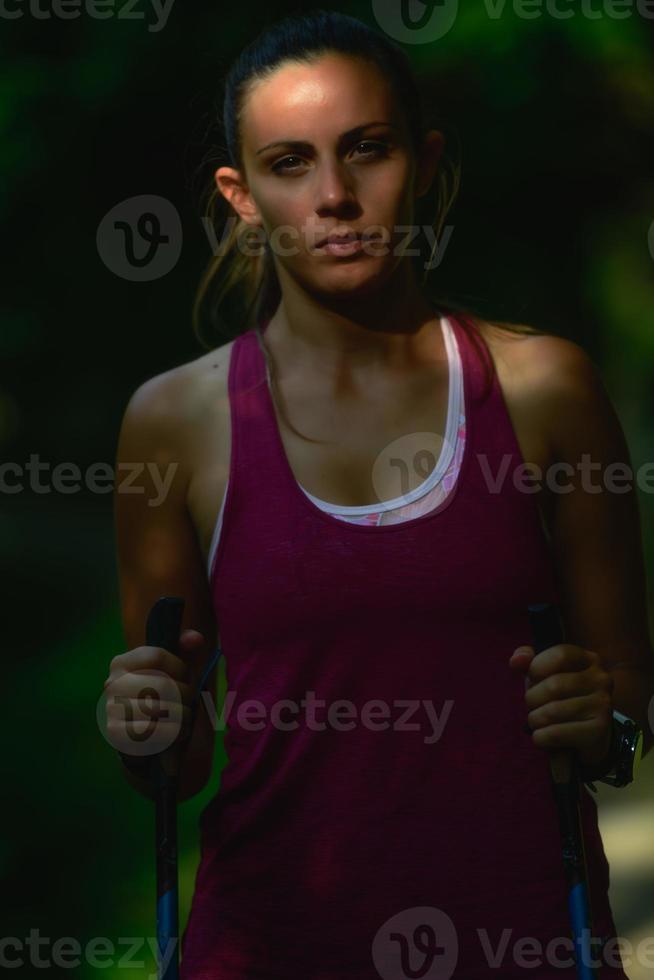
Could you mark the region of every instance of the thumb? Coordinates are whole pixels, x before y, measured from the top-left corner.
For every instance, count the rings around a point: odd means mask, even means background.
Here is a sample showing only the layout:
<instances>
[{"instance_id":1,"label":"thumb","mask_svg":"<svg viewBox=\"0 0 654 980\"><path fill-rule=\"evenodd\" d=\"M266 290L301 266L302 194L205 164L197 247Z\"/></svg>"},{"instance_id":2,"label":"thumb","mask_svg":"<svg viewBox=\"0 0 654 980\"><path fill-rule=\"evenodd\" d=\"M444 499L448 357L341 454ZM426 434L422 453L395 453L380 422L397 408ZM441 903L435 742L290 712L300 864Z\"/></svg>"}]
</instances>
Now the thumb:
<instances>
[{"instance_id":1,"label":"thumb","mask_svg":"<svg viewBox=\"0 0 654 980\"><path fill-rule=\"evenodd\" d=\"M535 655L535 653L533 646L523 645L514 650L509 660L510 667L526 671Z\"/></svg>"},{"instance_id":2,"label":"thumb","mask_svg":"<svg viewBox=\"0 0 654 980\"><path fill-rule=\"evenodd\" d=\"M179 642L181 647L186 650L194 650L205 644L205 637L200 631L193 629L185 629L180 635Z\"/></svg>"}]
</instances>

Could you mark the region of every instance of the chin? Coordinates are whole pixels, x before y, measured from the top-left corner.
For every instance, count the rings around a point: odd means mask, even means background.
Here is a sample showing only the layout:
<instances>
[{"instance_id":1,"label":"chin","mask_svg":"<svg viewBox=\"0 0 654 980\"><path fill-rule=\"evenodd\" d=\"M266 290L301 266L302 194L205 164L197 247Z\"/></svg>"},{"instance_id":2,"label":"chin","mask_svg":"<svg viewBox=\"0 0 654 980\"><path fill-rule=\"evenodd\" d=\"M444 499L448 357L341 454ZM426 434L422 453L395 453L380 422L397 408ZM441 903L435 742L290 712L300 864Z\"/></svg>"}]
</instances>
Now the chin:
<instances>
[{"instance_id":1,"label":"chin","mask_svg":"<svg viewBox=\"0 0 654 980\"><path fill-rule=\"evenodd\" d=\"M372 274L369 270L364 274L350 275L342 274L335 273L331 270L329 275L322 276L319 280L314 279L311 284L307 284L307 288L316 295L327 300L341 298L357 298L374 295L379 292L391 277L389 271L378 270Z\"/></svg>"}]
</instances>

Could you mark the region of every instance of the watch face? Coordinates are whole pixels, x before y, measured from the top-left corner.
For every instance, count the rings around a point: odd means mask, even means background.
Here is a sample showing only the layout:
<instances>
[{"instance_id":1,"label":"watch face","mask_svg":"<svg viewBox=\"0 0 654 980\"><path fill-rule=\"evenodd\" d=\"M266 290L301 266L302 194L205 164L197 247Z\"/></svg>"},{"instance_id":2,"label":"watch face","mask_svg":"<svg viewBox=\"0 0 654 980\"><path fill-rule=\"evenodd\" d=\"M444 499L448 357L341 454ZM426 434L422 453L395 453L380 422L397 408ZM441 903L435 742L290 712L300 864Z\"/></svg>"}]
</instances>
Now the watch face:
<instances>
[{"instance_id":1,"label":"watch face","mask_svg":"<svg viewBox=\"0 0 654 980\"><path fill-rule=\"evenodd\" d=\"M611 775L615 778L610 779L611 784L617 786L626 786L634 780L642 757L643 745L643 730L631 719L614 710L614 720L618 723L619 729L617 757L614 771Z\"/></svg>"}]
</instances>

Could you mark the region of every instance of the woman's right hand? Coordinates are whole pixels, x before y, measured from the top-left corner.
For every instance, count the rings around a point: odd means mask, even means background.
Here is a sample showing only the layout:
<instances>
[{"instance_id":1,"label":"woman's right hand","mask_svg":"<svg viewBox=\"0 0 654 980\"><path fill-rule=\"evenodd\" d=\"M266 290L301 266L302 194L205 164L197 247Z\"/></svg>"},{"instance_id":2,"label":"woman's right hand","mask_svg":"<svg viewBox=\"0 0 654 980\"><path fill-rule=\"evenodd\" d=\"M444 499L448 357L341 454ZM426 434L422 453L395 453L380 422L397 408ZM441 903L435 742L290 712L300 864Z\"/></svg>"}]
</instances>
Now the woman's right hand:
<instances>
[{"instance_id":1,"label":"woman's right hand","mask_svg":"<svg viewBox=\"0 0 654 980\"><path fill-rule=\"evenodd\" d=\"M134 756L149 756L164 750L175 742L185 741L191 735L192 717L192 703L195 691L188 682L188 668L184 654L204 642L203 635L196 630L189 629L180 634L179 657L164 648L152 646L140 646L118 655L111 660L109 675L103 684L106 697L106 735L111 745L121 753Z\"/></svg>"}]
</instances>

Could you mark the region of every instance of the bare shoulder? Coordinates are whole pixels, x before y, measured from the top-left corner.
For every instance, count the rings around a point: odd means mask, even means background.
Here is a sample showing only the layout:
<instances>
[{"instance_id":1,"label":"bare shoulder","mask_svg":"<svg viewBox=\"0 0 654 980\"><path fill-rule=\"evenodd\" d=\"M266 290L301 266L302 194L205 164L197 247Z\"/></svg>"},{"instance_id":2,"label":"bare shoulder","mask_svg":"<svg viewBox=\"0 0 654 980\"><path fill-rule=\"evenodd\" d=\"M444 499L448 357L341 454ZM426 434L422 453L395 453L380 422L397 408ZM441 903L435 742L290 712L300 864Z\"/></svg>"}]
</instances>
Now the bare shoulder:
<instances>
[{"instance_id":1,"label":"bare shoulder","mask_svg":"<svg viewBox=\"0 0 654 980\"><path fill-rule=\"evenodd\" d=\"M511 325L485 322L475 319L491 351L503 384L539 421L548 434L551 445L560 449L576 433L579 440L585 435L590 439L593 432L602 431L615 442L620 440L619 425L615 411L603 381L599 368L585 349L574 341L553 334L541 333L519 333L510 329ZM520 324L527 331L534 328Z\"/></svg>"},{"instance_id":2,"label":"bare shoulder","mask_svg":"<svg viewBox=\"0 0 654 980\"><path fill-rule=\"evenodd\" d=\"M578 344L568 339L542 331L530 325L486 321L476 317L474 319L482 336L495 356L507 366L528 373L530 381L534 382L539 379L545 382L549 375L554 382L563 375L569 380L572 373L593 371L594 365L587 352Z\"/></svg>"},{"instance_id":3,"label":"bare shoulder","mask_svg":"<svg viewBox=\"0 0 654 980\"><path fill-rule=\"evenodd\" d=\"M202 420L211 404L218 405L222 397L227 397L227 384L229 356L233 340L197 357L151 377L138 386L131 396L128 406L128 414L135 420L145 421L150 432L166 431L170 438L181 444L191 436L195 428Z\"/></svg>"},{"instance_id":4,"label":"bare shoulder","mask_svg":"<svg viewBox=\"0 0 654 980\"><path fill-rule=\"evenodd\" d=\"M547 397L560 394L584 396L597 395L602 386L599 369L585 349L574 341L552 334L541 332L529 325L521 324L517 325L485 321L474 318L480 332L491 352L499 372L504 372L506 382L524 386L535 396Z\"/></svg>"},{"instance_id":5,"label":"bare shoulder","mask_svg":"<svg viewBox=\"0 0 654 980\"><path fill-rule=\"evenodd\" d=\"M175 368L178 378L177 382L184 397L185 408L192 418L197 418L197 412L204 412L208 405L227 398L227 388L230 357L234 340L231 340Z\"/></svg>"}]
</instances>

